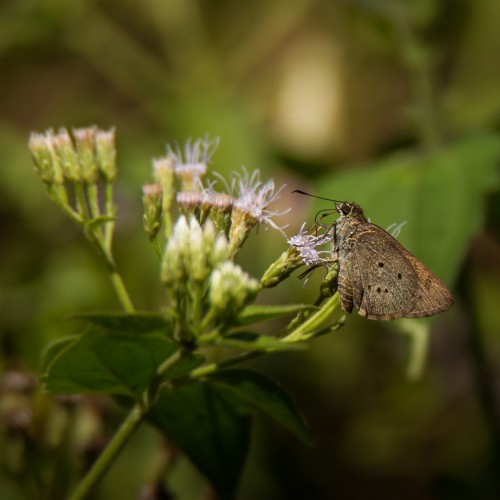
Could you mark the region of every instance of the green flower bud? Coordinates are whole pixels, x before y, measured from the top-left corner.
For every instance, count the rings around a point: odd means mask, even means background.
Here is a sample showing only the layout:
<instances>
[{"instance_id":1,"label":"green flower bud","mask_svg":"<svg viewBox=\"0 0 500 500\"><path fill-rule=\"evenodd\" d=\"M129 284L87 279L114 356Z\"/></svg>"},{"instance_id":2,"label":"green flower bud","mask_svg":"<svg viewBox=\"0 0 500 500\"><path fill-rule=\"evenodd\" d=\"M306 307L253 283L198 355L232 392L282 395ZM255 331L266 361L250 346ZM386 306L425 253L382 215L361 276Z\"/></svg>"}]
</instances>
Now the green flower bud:
<instances>
[{"instance_id":1,"label":"green flower bud","mask_svg":"<svg viewBox=\"0 0 500 500\"><path fill-rule=\"evenodd\" d=\"M143 204L144 208L143 219L145 231L150 239L155 238L160 229L162 221L162 195L161 186L158 184L143 185Z\"/></svg>"},{"instance_id":2,"label":"green flower bud","mask_svg":"<svg viewBox=\"0 0 500 500\"><path fill-rule=\"evenodd\" d=\"M275 286L285 279L289 277L292 272L303 265L302 259L298 250L292 247L282 253L282 254L265 272L261 280L261 284L263 287L270 288Z\"/></svg>"},{"instance_id":3,"label":"green flower bud","mask_svg":"<svg viewBox=\"0 0 500 500\"><path fill-rule=\"evenodd\" d=\"M61 128L57 134L53 138L52 142L57 156L61 164L65 179L71 182L78 182L82 180L81 171L78 155L75 149L70 136L68 132L65 128Z\"/></svg>"},{"instance_id":4,"label":"green flower bud","mask_svg":"<svg viewBox=\"0 0 500 500\"><path fill-rule=\"evenodd\" d=\"M210 272L207 262L206 253L211 251L211 245L205 242L204 233L198 221L195 217L191 217L189 225L189 244L187 248L186 263L188 278L198 282L203 282L208 276Z\"/></svg>"},{"instance_id":5,"label":"green flower bud","mask_svg":"<svg viewBox=\"0 0 500 500\"><path fill-rule=\"evenodd\" d=\"M163 213L168 214L172 203L174 192L174 173L172 160L166 157L155 159L154 158L153 163L154 175L156 182L160 184L162 189L162 195Z\"/></svg>"},{"instance_id":6,"label":"green flower bud","mask_svg":"<svg viewBox=\"0 0 500 500\"><path fill-rule=\"evenodd\" d=\"M95 142L96 134L96 127L73 129L73 135L75 139L76 149L79 159L82 177L85 182L89 184L95 184L98 179L98 167L96 161L96 146Z\"/></svg>"},{"instance_id":7,"label":"green flower bud","mask_svg":"<svg viewBox=\"0 0 500 500\"><path fill-rule=\"evenodd\" d=\"M64 179L61 166L54 149L52 141L53 139L53 132L50 130L45 133L45 135L34 132L30 134L28 146L32 155L35 166L35 171L44 183L48 185L55 184L62 184Z\"/></svg>"},{"instance_id":8,"label":"green flower bud","mask_svg":"<svg viewBox=\"0 0 500 500\"><path fill-rule=\"evenodd\" d=\"M253 300L259 289L259 285L258 281L252 278L237 265L230 261L226 261L213 271L210 277L209 300L212 306L219 316L224 318L227 321L237 315L246 304Z\"/></svg>"},{"instance_id":9,"label":"green flower bud","mask_svg":"<svg viewBox=\"0 0 500 500\"><path fill-rule=\"evenodd\" d=\"M106 180L110 182L113 182L117 174L116 158L115 139L115 129L113 127L107 131L101 130L97 130L95 135L96 149L97 164L101 173Z\"/></svg>"},{"instance_id":10,"label":"green flower bud","mask_svg":"<svg viewBox=\"0 0 500 500\"><path fill-rule=\"evenodd\" d=\"M216 238L213 244L213 249L209 257L211 266L214 268L218 266L224 262L229 259L230 254L228 241L226 237L223 233L219 233Z\"/></svg>"},{"instance_id":11,"label":"green flower bud","mask_svg":"<svg viewBox=\"0 0 500 500\"><path fill-rule=\"evenodd\" d=\"M167 243L163 257L162 268L162 281L168 287L176 288L183 285L186 277L186 258L190 242L190 232L185 216L180 216L175 225L171 236Z\"/></svg>"}]
</instances>

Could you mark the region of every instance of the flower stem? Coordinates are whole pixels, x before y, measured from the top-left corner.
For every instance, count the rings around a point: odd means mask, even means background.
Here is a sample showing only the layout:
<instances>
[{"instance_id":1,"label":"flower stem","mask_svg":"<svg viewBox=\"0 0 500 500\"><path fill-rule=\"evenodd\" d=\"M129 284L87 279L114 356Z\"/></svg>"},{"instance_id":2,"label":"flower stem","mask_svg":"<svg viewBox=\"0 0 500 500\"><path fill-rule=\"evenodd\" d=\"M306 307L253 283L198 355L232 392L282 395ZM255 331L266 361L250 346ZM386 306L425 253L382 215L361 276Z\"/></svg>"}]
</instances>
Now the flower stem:
<instances>
[{"instance_id":1,"label":"flower stem","mask_svg":"<svg viewBox=\"0 0 500 500\"><path fill-rule=\"evenodd\" d=\"M115 210L113 202L113 186L111 181L107 181L105 185L105 211L106 215L113 218L115 214ZM115 225L114 221L110 221L106 223L104 230L104 243L107 250L111 252L112 238L113 238L114 226Z\"/></svg>"},{"instance_id":2,"label":"flower stem","mask_svg":"<svg viewBox=\"0 0 500 500\"><path fill-rule=\"evenodd\" d=\"M72 495L68 500L80 500L88 496L91 491L107 471L140 424L156 400L156 392L158 392L161 377L169 370L189 354L189 350L179 349L162 363L157 370L156 375L145 390L145 396L142 401L135 404L122 424L111 440L106 448L93 465L89 471L79 484Z\"/></svg>"},{"instance_id":3,"label":"flower stem","mask_svg":"<svg viewBox=\"0 0 500 500\"><path fill-rule=\"evenodd\" d=\"M313 336L315 331L319 329L323 324L332 314L334 312L339 309L340 305L339 295L337 291L333 296L329 298L321 308L307 320L299 326L293 331L282 339L283 341L292 342L306 340Z\"/></svg>"},{"instance_id":4,"label":"flower stem","mask_svg":"<svg viewBox=\"0 0 500 500\"><path fill-rule=\"evenodd\" d=\"M125 312L130 313L134 313L134 307L120 274L115 270L111 272L110 276L113 286Z\"/></svg>"},{"instance_id":5,"label":"flower stem","mask_svg":"<svg viewBox=\"0 0 500 500\"><path fill-rule=\"evenodd\" d=\"M150 238L150 241L152 245L156 255L161 263L162 259L163 253L159 242L156 236L152 238Z\"/></svg>"},{"instance_id":6,"label":"flower stem","mask_svg":"<svg viewBox=\"0 0 500 500\"><path fill-rule=\"evenodd\" d=\"M200 378L215 372L223 368L226 368L235 364L258 357L269 353L265 351L248 351L236 356L223 361L211 363L200 367L193 370L185 377L180 378L175 381L175 386L183 384L195 379Z\"/></svg>"},{"instance_id":7,"label":"flower stem","mask_svg":"<svg viewBox=\"0 0 500 500\"><path fill-rule=\"evenodd\" d=\"M144 411L138 403L132 409L127 417L113 437L109 444L93 465L91 469L79 484L68 500L81 500L88 496L92 489L103 476L114 461L119 453L130 438L141 422L144 416Z\"/></svg>"}]
</instances>

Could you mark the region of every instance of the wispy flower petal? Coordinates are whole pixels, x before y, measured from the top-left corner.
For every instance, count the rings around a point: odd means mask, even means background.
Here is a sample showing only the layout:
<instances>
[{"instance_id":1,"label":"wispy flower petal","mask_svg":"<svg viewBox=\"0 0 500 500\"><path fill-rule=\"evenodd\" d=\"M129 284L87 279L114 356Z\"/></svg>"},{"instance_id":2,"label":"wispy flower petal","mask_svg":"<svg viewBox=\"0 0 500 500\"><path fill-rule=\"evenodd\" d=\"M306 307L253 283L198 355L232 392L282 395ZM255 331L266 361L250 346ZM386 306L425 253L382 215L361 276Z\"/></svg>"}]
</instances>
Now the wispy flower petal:
<instances>
[{"instance_id":1,"label":"wispy flower petal","mask_svg":"<svg viewBox=\"0 0 500 500\"><path fill-rule=\"evenodd\" d=\"M320 264L329 260L323 258L322 254L330 254L331 250L318 250L319 247L331 241L333 236L330 230L322 234L309 230L304 230L305 226L305 222L301 227L298 234L288 239L288 244L293 248L297 250L304 264L309 265L315 265Z\"/></svg>"},{"instance_id":2,"label":"wispy flower petal","mask_svg":"<svg viewBox=\"0 0 500 500\"><path fill-rule=\"evenodd\" d=\"M188 139L182 152L178 145L174 148L167 144L167 157L173 162L174 170L177 176L181 180L182 190L195 190L199 185L198 180L206 174L211 157L217 148L219 143L219 139L210 140L207 138L203 139L198 139L192 142Z\"/></svg>"}]
</instances>

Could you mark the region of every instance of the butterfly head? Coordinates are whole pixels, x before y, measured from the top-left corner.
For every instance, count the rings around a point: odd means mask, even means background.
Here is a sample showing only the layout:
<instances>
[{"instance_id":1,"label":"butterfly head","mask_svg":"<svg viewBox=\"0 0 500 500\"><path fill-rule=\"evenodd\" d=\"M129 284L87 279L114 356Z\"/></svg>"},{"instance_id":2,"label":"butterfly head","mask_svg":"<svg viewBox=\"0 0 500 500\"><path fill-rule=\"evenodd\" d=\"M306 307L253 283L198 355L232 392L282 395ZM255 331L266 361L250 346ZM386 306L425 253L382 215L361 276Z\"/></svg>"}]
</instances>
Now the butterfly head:
<instances>
[{"instance_id":1,"label":"butterfly head","mask_svg":"<svg viewBox=\"0 0 500 500\"><path fill-rule=\"evenodd\" d=\"M363 219L364 221L365 217L363 211L360 206L353 203L346 202L342 202L341 204L336 205L336 209L341 216L348 217Z\"/></svg>"}]
</instances>

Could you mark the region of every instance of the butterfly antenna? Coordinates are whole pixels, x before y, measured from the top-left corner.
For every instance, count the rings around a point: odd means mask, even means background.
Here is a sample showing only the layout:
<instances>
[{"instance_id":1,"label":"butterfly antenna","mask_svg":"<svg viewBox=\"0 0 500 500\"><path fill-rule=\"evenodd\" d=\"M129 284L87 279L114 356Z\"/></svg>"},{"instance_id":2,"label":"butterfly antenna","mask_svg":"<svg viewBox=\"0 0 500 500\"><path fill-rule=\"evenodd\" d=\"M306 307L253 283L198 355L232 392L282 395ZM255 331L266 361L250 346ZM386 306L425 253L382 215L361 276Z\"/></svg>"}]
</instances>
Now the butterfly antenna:
<instances>
[{"instance_id":1,"label":"butterfly antenna","mask_svg":"<svg viewBox=\"0 0 500 500\"><path fill-rule=\"evenodd\" d=\"M311 197L324 200L329 201L336 203L342 203L342 201L319 196L311 194L301 190L294 190L293 193L297 193Z\"/></svg>"}]
</instances>

